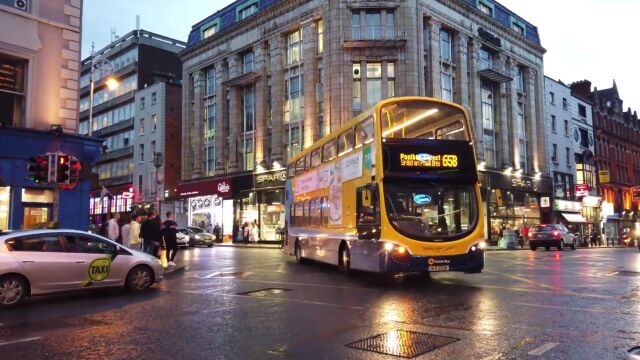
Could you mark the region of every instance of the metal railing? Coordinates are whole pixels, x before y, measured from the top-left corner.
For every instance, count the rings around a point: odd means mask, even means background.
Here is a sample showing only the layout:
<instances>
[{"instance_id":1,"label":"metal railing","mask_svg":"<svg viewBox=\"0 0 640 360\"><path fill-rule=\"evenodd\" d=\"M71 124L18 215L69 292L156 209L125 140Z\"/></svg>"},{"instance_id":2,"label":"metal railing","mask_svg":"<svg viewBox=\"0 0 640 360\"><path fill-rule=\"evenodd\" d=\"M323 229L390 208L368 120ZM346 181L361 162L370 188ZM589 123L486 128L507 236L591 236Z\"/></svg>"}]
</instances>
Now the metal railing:
<instances>
[{"instance_id":1,"label":"metal railing","mask_svg":"<svg viewBox=\"0 0 640 360\"><path fill-rule=\"evenodd\" d=\"M406 27L388 26L365 26L363 27L351 27L351 29L345 32L343 35L344 40L349 41L364 41L387 40L406 40Z\"/></svg>"}]
</instances>

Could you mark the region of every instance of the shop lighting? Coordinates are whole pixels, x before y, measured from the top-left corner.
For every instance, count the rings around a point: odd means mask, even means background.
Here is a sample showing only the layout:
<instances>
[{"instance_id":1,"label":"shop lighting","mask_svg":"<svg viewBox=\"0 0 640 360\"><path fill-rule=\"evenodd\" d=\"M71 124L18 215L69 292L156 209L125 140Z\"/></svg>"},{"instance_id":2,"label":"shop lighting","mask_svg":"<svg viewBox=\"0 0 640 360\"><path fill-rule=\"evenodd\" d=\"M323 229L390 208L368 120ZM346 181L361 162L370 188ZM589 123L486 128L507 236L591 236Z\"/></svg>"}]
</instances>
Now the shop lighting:
<instances>
[{"instance_id":1,"label":"shop lighting","mask_svg":"<svg viewBox=\"0 0 640 360\"><path fill-rule=\"evenodd\" d=\"M278 170L282 168L281 164L277 161L274 161L273 164L273 168L274 170Z\"/></svg>"},{"instance_id":2,"label":"shop lighting","mask_svg":"<svg viewBox=\"0 0 640 360\"><path fill-rule=\"evenodd\" d=\"M485 170L486 164L485 160L484 162L483 160L478 166L478 170Z\"/></svg>"},{"instance_id":3,"label":"shop lighting","mask_svg":"<svg viewBox=\"0 0 640 360\"><path fill-rule=\"evenodd\" d=\"M540 172L536 172L535 176L534 177L535 180L539 180L541 178L541 174Z\"/></svg>"},{"instance_id":4,"label":"shop lighting","mask_svg":"<svg viewBox=\"0 0 640 360\"><path fill-rule=\"evenodd\" d=\"M415 123L425 118L438 112L440 110L436 109L430 109L415 117L403 123L393 127L383 132L383 136L386 136L397 131Z\"/></svg>"},{"instance_id":5,"label":"shop lighting","mask_svg":"<svg viewBox=\"0 0 640 360\"><path fill-rule=\"evenodd\" d=\"M511 175L513 169L511 166L509 167L504 170L504 174L507 175Z\"/></svg>"},{"instance_id":6,"label":"shop lighting","mask_svg":"<svg viewBox=\"0 0 640 360\"><path fill-rule=\"evenodd\" d=\"M522 176L523 170L524 169L518 169L515 173L516 177L520 178Z\"/></svg>"}]
</instances>

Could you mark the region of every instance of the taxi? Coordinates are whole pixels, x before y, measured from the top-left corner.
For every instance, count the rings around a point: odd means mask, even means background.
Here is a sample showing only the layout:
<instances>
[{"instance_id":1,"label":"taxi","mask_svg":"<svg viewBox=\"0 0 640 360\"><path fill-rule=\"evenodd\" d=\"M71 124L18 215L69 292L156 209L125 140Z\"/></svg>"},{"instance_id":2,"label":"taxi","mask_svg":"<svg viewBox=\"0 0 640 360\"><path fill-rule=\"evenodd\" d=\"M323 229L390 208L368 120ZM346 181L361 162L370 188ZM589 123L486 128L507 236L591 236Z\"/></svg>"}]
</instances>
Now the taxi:
<instances>
[{"instance_id":1,"label":"taxi","mask_svg":"<svg viewBox=\"0 0 640 360\"><path fill-rule=\"evenodd\" d=\"M58 229L9 231L0 232L0 307L12 306L20 303L30 296L86 289L112 287L125 287L134 292L143 291L161 280L163 276L163 268L160 260L146 253L127 248L98 235L82 231Z\"/></svg>"}]
</instances>

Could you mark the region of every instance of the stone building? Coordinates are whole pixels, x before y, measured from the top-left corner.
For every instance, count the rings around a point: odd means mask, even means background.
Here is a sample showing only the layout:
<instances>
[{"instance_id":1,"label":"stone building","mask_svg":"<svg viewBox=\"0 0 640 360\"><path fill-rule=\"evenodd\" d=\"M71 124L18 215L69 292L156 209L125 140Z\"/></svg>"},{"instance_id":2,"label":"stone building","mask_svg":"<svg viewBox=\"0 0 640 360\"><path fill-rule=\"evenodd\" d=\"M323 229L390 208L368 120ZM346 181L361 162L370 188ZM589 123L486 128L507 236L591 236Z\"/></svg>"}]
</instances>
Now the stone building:
<instances>
[{"instance_id":1,"label":"stone building","mask_svg":"<svg viewBox=\"0 0 640 360\"><path fill-rule=\"evenodd\" d=\"M263 210L280 202L278 195L258 191L257 176L265 172L275 173L285 165L288 158L338 127L356 114L383 99L396 96L419 95L451 100L469 108L472 113L488 218L489 236L496 233L501 225L517 228L525 222L538 223L547 212L539 207L540 198L550 196L543 118L544 106L543 48L536 27L500 4L490 0L384 1L318 0L235 1L193 26L186 49L180 55L183 62L183 149L182 180L193 187L198 182L226 179L233 188L228 195L236 201L233 211L225 211L237 219L262 221ZM223 196L215 191L202 189L198 195ZM275 191L283 185L273 183Z\"/></svg>"}]
</instances>

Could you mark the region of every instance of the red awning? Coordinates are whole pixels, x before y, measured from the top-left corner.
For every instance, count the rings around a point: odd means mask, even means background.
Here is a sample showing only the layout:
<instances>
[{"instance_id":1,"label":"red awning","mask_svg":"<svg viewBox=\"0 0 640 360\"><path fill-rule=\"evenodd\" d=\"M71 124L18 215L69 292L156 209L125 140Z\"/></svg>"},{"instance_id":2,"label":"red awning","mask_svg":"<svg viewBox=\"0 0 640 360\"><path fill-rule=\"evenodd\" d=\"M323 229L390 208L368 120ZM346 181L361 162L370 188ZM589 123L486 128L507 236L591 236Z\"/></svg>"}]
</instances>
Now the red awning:
<instances>
[{"instance_id":1,"label":"red awning","mask_svg":"<svg viewBox=\"0 0 640 360\"><path fill-rule=\"evenodd\" d=\"M232 193L231 188L231 179L225 178L223 179L215 179L183 183L179 183L177 192L179 196L183 198L200 196L211 195L216 195L224 198L231 197Z\"/></svg>"}]
</instances>

